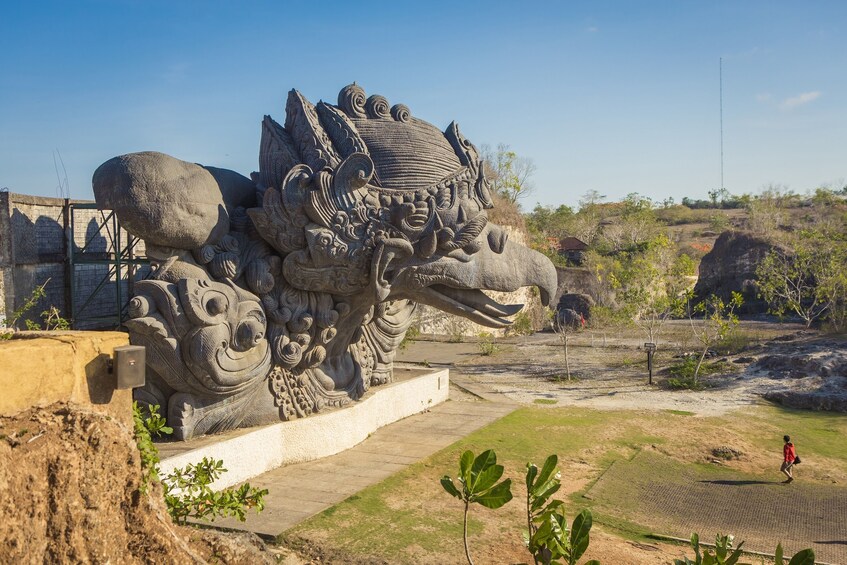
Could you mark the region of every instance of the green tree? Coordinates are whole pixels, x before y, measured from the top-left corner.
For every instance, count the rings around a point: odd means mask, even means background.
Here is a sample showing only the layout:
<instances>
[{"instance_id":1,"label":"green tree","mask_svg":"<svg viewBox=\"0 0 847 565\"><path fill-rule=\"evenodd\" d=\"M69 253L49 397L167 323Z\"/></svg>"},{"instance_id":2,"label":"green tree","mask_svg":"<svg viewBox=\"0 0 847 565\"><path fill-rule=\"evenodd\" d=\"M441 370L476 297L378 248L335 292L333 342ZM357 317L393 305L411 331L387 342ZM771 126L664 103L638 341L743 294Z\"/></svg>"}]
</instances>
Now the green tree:
<instances>
[{"instance_id":1,"label":"green tree","mask_svg":"<svg viewBox=\"0 0 847 565\"><path fill-rule=\"evenodd\" d=\"M847 262L847 245L842 236L809 230L800 232L791 238L791 251L772 249L756 268L757 282L760 294L769 304L771 313L781 316L791 311L803 320L807 328L819 319L830 315L832 319L838 326L841 318L839 309L847 298L847 274L844 269Z\"/></svg>"},{"instance_id":2,"label":"green tree","mask_svg":"<svg viewBox=\"0 0 847 565\"><path fill-rule=\"evenodd\" d=\"M633 321L644 331L649 342L654 343L666 321L674 315L679 315L684 312L685 298L685 291L689 285L689 278L694 272L694 261L686 254L677 254L677 247L664 233L651 240L645 252L632 255L629 261L624 262L626 271L619 295Z\"/></svg>"},{"instance_id":3,"label":"green tree","mask_svg":"<svg viewBox=\"0 0 847 565\"><path fill-rule=\"evenodd\" d=\"M687 308L691 329L703 347L695 368L693 376L693 385L698 385L698 376L704 359L709 350L718 343L726 339L738 325L739 321L735 312L743 303L743 296L737 292L732 292L730 300L725 302L722 298L713 295L695 304L693 296L693 292L689 291L687 298Z\"/></svg>"},{"instance_id":4,"label":"green tree","mask_svg":"<svg viewBox=\"0 0 847 565\"><path fill-rule=\"evenodd\" d=\"M602 241L608 252L615 253L626 250L630 250L646 244L657 235L659 226L651 200L636 193L630 193L622 202L620 208L620 214L616 221L606 224L602 230Z\"/></svg>"},{"instance_id":5,"label":"green tree","mask_svg":"<svg viewBox=\"0 0 847 565\"><path fill-rule=\"evenodd\" d=\"M784 185L770 184L765 187L760 194L745 201L748 215L747 228L757 234L767 237L774 237L780 227L788 222L789 215L787 209L796 203L798 197Z\"/></svg>"}]
</instances>

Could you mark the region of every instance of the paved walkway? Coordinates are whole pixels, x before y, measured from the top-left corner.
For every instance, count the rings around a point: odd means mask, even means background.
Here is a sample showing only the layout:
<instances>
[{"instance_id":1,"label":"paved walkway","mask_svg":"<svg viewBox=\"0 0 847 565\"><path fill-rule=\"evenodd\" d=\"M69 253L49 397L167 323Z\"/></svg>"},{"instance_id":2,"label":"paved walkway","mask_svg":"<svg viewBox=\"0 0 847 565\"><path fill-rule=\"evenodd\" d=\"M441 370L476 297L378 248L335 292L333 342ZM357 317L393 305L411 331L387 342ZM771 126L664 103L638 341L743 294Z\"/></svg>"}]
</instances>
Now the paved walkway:
<instances>
[{"instance_id":1,"label":"paved walkway","mask_svg":"<svg viewBox=\"0 0 847 565\"><path fill-rule=\"evenodd\" d=\"M450 445L470 433L512 412L518 405L501 402L492 402L468 396L467 392L454 390L451 385L451 397L461 397L463 400L449 400L426 411L377 430L367 440L342 453L314 461L281 467L251 479L251 485L269 490L264 511L260 514L249 513L245 523L232 519L219 519L214 522L215 526L252 531L266 538L272 538L310 517L340 502L359 491Z\"/></svg>"}]
</instances>

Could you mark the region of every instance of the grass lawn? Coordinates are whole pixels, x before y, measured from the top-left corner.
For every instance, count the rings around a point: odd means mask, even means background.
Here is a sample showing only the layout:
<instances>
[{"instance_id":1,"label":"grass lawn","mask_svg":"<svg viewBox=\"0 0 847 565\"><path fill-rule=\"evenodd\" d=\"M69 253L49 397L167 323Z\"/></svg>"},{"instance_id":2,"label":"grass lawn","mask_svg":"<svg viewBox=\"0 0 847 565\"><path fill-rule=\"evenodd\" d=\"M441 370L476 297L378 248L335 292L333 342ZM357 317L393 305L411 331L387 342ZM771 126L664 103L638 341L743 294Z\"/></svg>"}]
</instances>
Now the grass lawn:
<instances>
[{"instance_id":1,"label":"grass lawn","mask_svg":"<svg viewBox=\"0 0 847 565\"><path fill-rule=\"evenodd\" d=\"M650 530L640 522L635 501L621 501L614 512L608 512L608 501L592 501L583 496L615 461L628 462L644 451L654 454L677 475L688 473L700 478L726 471L748 479L779 480L783 433L790 433L805 461L798 472L799 480L809 484L831 485L847 483L847 419L842 415L794 411L767 406L754 407L723 417L699 417L683 411L608 411L535 404L520 409L430 457L365 490L285 533L286 543L304 543L313 547L332 548L351 562L430 563L459 563L464 560L461 537L462 504L443 491L438 481L445 473L455 477L460 453L469 449L476 453L493 447L513 482L514 500L499 510L473 507L470 522L471 552L479 564L529 561L522 542L525 463L540 463L552 452L559 456L563 487L558 496L567 502L569 519L583 507L595 506L595 519L607 532L637 540ZM715 463L711 450L728 445L742 453L741 458ZM315 480L334 480L330 476Z\"/></svg>"}]
</instances>

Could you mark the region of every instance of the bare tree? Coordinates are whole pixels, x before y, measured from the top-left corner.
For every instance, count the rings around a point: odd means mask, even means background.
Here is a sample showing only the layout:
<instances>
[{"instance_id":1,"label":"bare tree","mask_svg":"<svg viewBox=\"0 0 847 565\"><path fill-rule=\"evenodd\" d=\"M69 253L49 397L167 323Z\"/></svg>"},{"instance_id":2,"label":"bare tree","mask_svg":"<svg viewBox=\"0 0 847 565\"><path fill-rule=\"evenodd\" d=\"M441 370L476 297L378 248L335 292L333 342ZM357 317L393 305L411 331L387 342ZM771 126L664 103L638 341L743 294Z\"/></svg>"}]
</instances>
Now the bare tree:
<instances>
[{"instance_id":1,"label":"bare tree","mask_svg":"<svg viewBox=\"0 0 847 565\"><path fill-rule=\"evenodd\" d=\"M553 312L552 327L558 336L563 347L567 381L571 381L571 375L569 363L569 342L571 333L581 330L585 321L580 314L571 309L558 309Z\"/></svg>"},{"instance_id":2,"label":"bare tree","mask_svg":"<svg viewBox=\"0 0 847 565\"><path fill-rule=\"evenodd\" d=\"M534 189L532 177L536 171L536 166L530 158L519 156L506 144L500 143L494 151L489 145L481 145L481 152L486 174L492 184L492 188L512 203L530 194Z\"/></svg>"}]
</instances>

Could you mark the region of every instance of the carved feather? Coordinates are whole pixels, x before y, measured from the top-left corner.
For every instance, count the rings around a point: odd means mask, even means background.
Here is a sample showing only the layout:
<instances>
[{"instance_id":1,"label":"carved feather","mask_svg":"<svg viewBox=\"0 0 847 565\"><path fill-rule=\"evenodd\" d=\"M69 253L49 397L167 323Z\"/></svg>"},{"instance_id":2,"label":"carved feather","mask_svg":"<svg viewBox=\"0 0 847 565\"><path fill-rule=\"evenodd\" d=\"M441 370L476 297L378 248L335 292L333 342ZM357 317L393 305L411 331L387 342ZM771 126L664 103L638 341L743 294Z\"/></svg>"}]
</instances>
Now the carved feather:
<instances>
[{"instance_id":1,"label":"carved feather","mask_svg":"<svg viewBox=\"0 0 847 565\"><path fill-rule=\"evenodd\" d=\"M259 179L263 186L279 188L290 169L300 162L291 136L276 122L269 116L265 115L262 125L262 133L259 156L260 172Z\"/></svg>"},{"instance_id":2,"label":"carved feather","mask_svg":"<svg viewBox=\"0 0 847 565\"><path fill-rule=\"evenodd\" d=\"M363 153L352 153L336 168L336 172L332 174L327 171L321 171L315 175L314 188L309 194L309 198L305 203L306 213L312 221L331 229L336 215L340 211L350 214L362 201L367 194L365 187L374 174L374 164L368 155Z\"/></svg>"},{"instance_id":3,"label":"carved feather","mask_svg":"<svg viewBox=\"0 0 847 565\"><path fill-rule=\"evenodd\" d=\"M308 221L304 209L304 201L308 192L308 183L311 176L311 171L306 165L296 165L288 173L282 183L282 192L272 189L265 190L261 208L254 208L247 210L248 214L258 229L258 233L273 247L284 254L303 249L306 244L303 228Z\"/></svg>"},{"instance_id":4,"label":"carved feather","mask_svg":"<svg viewBox=\"0 0 847 565\"><path fill-rule=\"evenodd\" d=\"M289 92L286 108L286 117L285 128L291 136L297 149L302 162L309 166L314 171L319 171L327 167L334 168L341 160L334 148L330 139L321 125L314 106L295 90Z\"/></svg>"},{"instance_id":5,"label":"carved feather","mask_svg":"<svg viewBox=\"0 0 847 565\"><path fill-rule=\"evenodd\" d=\"M444 133L445 136L454 150L462 165L475 169L478 165L479 159L478 153L474 145L463 136L460 131L457 123L454 121L449 124Z\"/></svg>"},{"instance_id":6,"label":"carved feather","mask_svg":"<svg viewBox=\"0 0 847 565\"><path fill-rule=\"evenodd\" d=\"M353 153L368 153L366 144L361 138L354 124L341 111L334 107L323 102L319 102L316 107L320 121L332 142L342 158L346 158Z\"/></svg>"}]
</instances>

